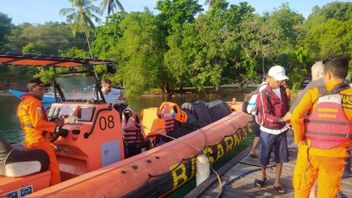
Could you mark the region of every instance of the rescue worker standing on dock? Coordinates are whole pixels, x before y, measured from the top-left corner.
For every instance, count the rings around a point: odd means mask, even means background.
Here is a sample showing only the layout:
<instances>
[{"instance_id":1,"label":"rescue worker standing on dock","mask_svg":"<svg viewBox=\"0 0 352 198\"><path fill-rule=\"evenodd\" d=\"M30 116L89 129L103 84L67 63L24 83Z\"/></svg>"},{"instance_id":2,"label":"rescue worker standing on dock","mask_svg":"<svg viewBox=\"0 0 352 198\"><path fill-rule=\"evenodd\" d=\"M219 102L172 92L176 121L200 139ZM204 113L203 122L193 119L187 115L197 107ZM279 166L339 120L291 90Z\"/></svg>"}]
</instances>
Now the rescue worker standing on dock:
<instances>
[{"instance_id":1,"label":"rescue worker standing on dock","mask_svg":"<svg viewBox=\"0 0 352 198\"><path fill-rule=\"evenodd\" d=\"M293 177L293 183L295 191L295 197L300 198L308 198L312 187L318 177L318 197L328 197L326 198L336 197L340 187L340 183L345 163L345 158L350 156L347 152L351 148L352 128L352 90L348 85L344 83L348 70L349 59L345 57L336 57L323 61L324 67L324 75L323 79L327 92L322 94L318 87L310 88L294 110L291 117L291 121L294 131L294 141L300 148L297 155L297 160ZM310 113L306 119L305 118L306 113Z\"/></svg>"},{"instance_id":2,"label":"rescue worker standing on dock","mask_svg":"<svg viewBox=\"0 0 352 198\"><path fill-rule=\"evenodd\" d=\"M44 150L48 154L50 162L49 169L51 172L50 186L61 182L59 170L57 159L52 146L50 140L46 135L51 134L55 131L56 127L60 127L64 125L64 121L61 119L57 120L54 122L49 122L47 118L45 110L43 108L41 100L43 96L46 91L46 85L38 78L33 79L27 84L28 92L22 96L22 100L17 109L17 116L21 124L23 131L25 134L24 146L27 148L31 148Z\"/></svg>"}]
</instances>

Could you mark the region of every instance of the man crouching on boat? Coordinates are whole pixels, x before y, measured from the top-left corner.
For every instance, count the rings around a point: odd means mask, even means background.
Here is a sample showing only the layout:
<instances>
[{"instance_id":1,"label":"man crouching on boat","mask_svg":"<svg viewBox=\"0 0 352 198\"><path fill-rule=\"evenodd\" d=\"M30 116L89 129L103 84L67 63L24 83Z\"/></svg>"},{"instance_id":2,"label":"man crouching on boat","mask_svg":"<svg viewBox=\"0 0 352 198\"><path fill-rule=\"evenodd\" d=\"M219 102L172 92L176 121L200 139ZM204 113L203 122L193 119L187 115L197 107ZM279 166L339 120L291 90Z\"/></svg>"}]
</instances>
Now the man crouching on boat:
<instances>
[{"instance_id":1,"label":"man crouching on boat","mask_svg":"<svg viewBox=\"0 0 352 198\"><path fill-rule=\"evenodd\" d=\"M27 84L28 92L22 96L22 100L17 109L17 117L18 117L22 127L22 129L25 134L24 146L28 148L39 149L44 150L49 156L50 163L49 168L51 174L50 185L55 185L61 181L57 159L52 146L49 138L44 134L51 134L55 132L56 127L60 127L64 125L64 121L60 119L53 122L49 122L47 118L46 113L43 108L41 100L46 90L46 85L38 78L33 79Z\"/></svg>"}]
</instances>

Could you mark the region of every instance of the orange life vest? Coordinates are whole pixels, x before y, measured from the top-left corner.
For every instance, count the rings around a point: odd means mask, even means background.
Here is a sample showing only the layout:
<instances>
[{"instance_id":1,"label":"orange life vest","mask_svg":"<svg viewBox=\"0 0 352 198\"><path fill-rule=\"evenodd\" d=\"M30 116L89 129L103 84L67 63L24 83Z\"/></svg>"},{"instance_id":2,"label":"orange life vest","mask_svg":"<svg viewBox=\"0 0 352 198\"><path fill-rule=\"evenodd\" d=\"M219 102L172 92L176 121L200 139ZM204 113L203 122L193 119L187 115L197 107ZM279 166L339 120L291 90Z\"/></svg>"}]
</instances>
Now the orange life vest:
<instances>
[{"instance_id":1,"label":"orange life vest","mask_svg":"<svg viewBox=\"0 0 352 198\"><path fill-rule=\"evenodd\" d=\"M322 149L330 149L339 146L352 138L352 123L347 119L341 104L341 95L336 91L322 95L318 98L318 102L316 107L306 120L306 138L311 140L312 147Z\"/></svg>"},{"instance_id":2,"label":"orange life vest","mask_svg":"<svg viewBox=\"0 0 352 198\"><path fill-rule=\"evenodd\" d=\"M167 117L169 116L166 114L169 114L173 119L182 123L186 123L188 118L187 114L176 104L172 102L164 102L160 105L159 110L160 114Z\"/></svg>"}]
</instances>

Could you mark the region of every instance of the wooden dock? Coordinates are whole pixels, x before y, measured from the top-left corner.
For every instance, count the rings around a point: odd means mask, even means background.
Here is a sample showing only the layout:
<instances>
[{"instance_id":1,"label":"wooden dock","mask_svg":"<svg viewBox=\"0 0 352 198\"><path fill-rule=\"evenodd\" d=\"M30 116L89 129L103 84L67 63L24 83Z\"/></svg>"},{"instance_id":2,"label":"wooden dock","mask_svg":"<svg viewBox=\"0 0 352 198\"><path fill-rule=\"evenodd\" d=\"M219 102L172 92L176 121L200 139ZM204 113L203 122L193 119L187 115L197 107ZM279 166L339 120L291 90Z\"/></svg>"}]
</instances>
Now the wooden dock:
<instances>
[{"instance_id":1,"label":"wooden dock","mask_svg":"<svg viewBox=\"0 0 352 198\"><path fill-rule=\"evenodd\" d=\"M186 197L196 197L209 198L220 197L224 198L241 197L276 197L289 198L294 197L294 194L292 184L292 178L294 167L296 162L295 158L297 153L297 147L293 144L291 135L288 135L289 152L290 160L288 163L284 163L281 179L281 185L287 190L287 194L279 194L273 189L273 185L275 174L274 161L268 165L273 167L267 169L267 177L268 179L264 188L256 188L253 181L257 178L261 178L260 167L258 158L254 159L248 156L249 148L243 151L239 155L246 156L241 159L232 161L233 165L224 172L224 170L220 170L221 179L223 184L221 189L218 181L216 180L214 176L208 179L209 181L204 182L198 187L189 193ZM342 189L343 197L352 197L352 177L343 180L342 185L343 185Z\"/></svg>"}]
</instances>

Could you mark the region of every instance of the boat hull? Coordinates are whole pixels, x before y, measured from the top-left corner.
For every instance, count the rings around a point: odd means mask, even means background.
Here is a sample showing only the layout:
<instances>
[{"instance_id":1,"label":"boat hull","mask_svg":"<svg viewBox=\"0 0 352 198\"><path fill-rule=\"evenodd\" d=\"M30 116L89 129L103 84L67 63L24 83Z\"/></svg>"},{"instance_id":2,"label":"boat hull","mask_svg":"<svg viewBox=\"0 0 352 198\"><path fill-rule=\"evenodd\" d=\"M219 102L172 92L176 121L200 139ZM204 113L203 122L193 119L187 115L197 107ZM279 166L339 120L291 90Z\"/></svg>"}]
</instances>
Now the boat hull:
<instances>
[{"instance_id":1,"label":"boat hull","mask_svg":"<svg viewBox=\"0 0 352 198\"><path fill-rule=\"evenodd\" d=\"M80 176L69 180L57 185L42 190L30 195L30 197L78 197L159 197L171 192L183 185L194 177L196 172L196 156L200 153L204 153L208 156L210 163L213 163L238 146L250 132L249 124L251 117L241 112L235 112L207 126L197 130L187 135L135 156L110 165L92 172Z\"/></svg>"}]
</instances>

